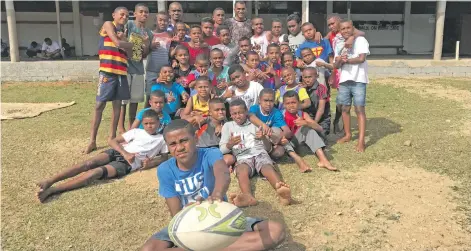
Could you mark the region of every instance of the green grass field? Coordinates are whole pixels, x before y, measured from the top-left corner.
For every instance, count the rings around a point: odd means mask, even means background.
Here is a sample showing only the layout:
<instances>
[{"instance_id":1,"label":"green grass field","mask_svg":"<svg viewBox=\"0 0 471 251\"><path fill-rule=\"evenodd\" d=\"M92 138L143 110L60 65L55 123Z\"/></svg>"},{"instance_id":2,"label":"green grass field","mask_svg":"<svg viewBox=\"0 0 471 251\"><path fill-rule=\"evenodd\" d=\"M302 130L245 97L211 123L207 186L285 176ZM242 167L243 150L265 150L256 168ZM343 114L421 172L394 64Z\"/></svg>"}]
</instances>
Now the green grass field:
<instances>
[{"instance_id":1,"label":"green grass field","mask_svg":"<svg viewBox=\"0 0 471 251\"><path fill-rule=\"evenodd\" d=\"M332 163L342 171L337 173L316 169L311 173L301 174L290 160L284 158L279 165L283 178L291 187L296 204L286 207L279 205L274 192L266 181L254 179L255 195L260 201L259 205L245 210L247 215L271 218L286 224L289 238L278 250L471 250L471 79L399 79L375 79L369 84L367 92L367 150L362 155L354 151L356 141L343 145L335 144L334 137L330 137L328 153ZM35 182L87 158L80 153L87 145L96 85L92 83L2 83L2 102L77 102L72 107L47 112L35 118L2 121L1 248L8 250L137 250L149 236L166 225L170 219L164 200L157 195L156 169L131 174L123 179L95 183L89 187L54 196L44 204L37 203ZM106 110L99 133L98 146L106 149L106 138L109 128L110 104ZM317 160L311 153L304 156L314 167ZM237 181L233 176L230 192L238 191ZM354 139L356 139L356 120L354 119ZM412 144L405 147L404 142L409 140Z\"/></svg>"}]
</instances>

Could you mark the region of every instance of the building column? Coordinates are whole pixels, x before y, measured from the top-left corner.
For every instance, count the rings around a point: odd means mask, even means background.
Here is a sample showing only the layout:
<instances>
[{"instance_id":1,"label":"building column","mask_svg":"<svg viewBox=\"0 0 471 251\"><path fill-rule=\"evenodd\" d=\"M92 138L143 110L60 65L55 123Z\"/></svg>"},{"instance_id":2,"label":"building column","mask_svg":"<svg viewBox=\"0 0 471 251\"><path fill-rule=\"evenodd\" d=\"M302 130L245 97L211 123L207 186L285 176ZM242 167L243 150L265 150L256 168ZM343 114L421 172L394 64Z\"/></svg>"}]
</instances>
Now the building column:
<instances>
[{"instance_id":1,"label":"building column","mask_svg":"<svg viewBox=\"0 0 471 251\"><path fill-rule=\"evenodd\" d=\"M60 51L61 51L62 58L65 58L64 52L62 48L63 48L61 38L62 40L61 29L60 12L60 5L59 0L55 0L56 14L57 27L58 35L58 43L61 49Z\"/></svg>"},{"instance_id":2,"label":"building column","mask_svg":"<svg viewBox=\"0 0 471 251\"><path fill-rule=\"evenodd\" d=\"M255 4L255 8L256 7L257 7L256 1L252 2L254 1L247 1L246 4L246 8L247 18L252 19L253 13L253 8ZM252 3L256 3L254 4Z\"/></svg>"},{"instance_id":3,"label":"building column","mask_svg":"<svg viewBox=\"0 0 471 251\"><path fill-rule=\"evenodd\" d=\"M79 7L79 1L72 1L73 17L74 37L75 55L78 56L83 56L82 40L81 21L81 17Z\"/></svg>"},{"instance_id":4,"label":"building column","mask_svg":"<svg viewBox=\"0 0 471 251\"><path fill-rule=\"evenodd\" d=\"M166 12L167 10L166 1L164 0L157 0L157 11L159 12L163 11Z\"/></svg>"},{"instance_id":5,"label":"building column","mask_svg":"<svg viewBox=\"0 0 471 251\"><path fill-rule=\"evenodd\" d=\"M6 0L5 2L5 6L7 18L7 22L9 41L9 46L10 56L11 62L18 62L20 61L19 52L19 46L17 37L16 22L16 14L15 12L13 0Z\"/></svg>"},{"instance_id":6,"label":"building column","mask_svg":"<svg viewBox=\"0 0 471 251\"><path fill-rule=\"evenodd\" d=\"M403 20L404 24L403 25L403 43L402 41L403 49L404 51L408 51L409 39L410 30L411 22L411 1L406 1L405 4Z\"/></svg>"},{"instance_id":7,"label":"building column","mask_svg":"<svg viewBox=\"0 0 471 251\"><path fill-rule=\"evenodd\" d=\"M327 1L327 9L326 11L327 15L325 19L327 20L327 19L333 12L333 1ZM328 23L326 21L325 26L325 31L327 32L329 31L328 27Z\"/></svg>"},{"instance_id":8,"label":"building column","mask_svg":"<svg viewBox=\"0 0 471 251\"><path fill-rule=\"evenodd\" d=\"M442 55L443 41L444 26L445 20L446 5L446 1L445 1L439 0L441 1L437 1L436 14L436 18L435 39L434 54L433 59L436 60L441 60Z\"/></svg>"},{"instance_id":9,"label":"building column","mask_svg":"<svg viewBox=\"0 0 471 251\"><path fill-rule=\"evenodd\" d=\"M308 22L309 22L309 0L302 0L302 21L303 23Z\"/></svg>"}]
</instances>

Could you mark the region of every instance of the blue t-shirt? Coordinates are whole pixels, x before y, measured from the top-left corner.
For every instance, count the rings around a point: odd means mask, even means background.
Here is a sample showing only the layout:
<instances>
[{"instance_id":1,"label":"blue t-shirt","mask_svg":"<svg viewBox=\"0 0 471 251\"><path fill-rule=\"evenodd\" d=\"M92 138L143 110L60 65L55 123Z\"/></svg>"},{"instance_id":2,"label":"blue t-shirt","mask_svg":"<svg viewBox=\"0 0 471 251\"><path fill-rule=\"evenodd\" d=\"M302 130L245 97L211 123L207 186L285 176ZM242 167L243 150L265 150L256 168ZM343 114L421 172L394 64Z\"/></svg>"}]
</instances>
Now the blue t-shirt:
<instances>
[{"instance_id":1,"label":"blue t-shirt","mask_svg":"<svg viewBox=\"0 0 471 251\"><path fill-rule=\"evenodd\" d=\"M269 115L268 116L263 114L262 114L261 110L260 105L254 105L250 107L249 113L253 114L258 118L264 123L268 125L270 127L280 128L287 125L281 112L277 108L273 108Z\"/></svg>"},{"instance_id":2,"label":"blue t-shirt","mask_svg":"<svg viewBox=\"0 0 471 251\"><path fill-rule=\"evenodd\" d=\"M198 159L192 168L187 171L180 170L177 165L176 159L172 158L160 164L157 170L157 175L159 182L159 193L162 197L167 198L177 197L180 199L182 207L191 202L195 202L197 197L200 196L205 199L212 193L215 185L215 177L213 171L213 166L216 161L224 159L221 151L217 148L198 148L197 151Z\"/></svg>"},{"instance_id":3,"label":"blue t-shirt","mask_svg":"<svg viewBox=\"0 0 471 251\"><path fill-rule=\"evenodd\" d=\"M324 60L324 61L328 63L329 61L329 55L334 53L333 52L330 43L328 39L322 39L320 43L320 44L314 41L307 41L307 40L299 46L295 53L297 58L301 58L301 50L305 48L310 48L314 54L315 58L320 58Z\"/></svg>"},{"instance_id":4,"label":"blue t-shirt","mask_svg":"<svg viewBox=\"0 0 471 251\"><path fill-rule=\"evenodd\" d=\"M169 103L167 101L162 111L168 114L174 114L179 108L180 110L181 102L181 95L186 92L185 91L184 87L176 83L172 83L172 85L170 89L165 86L164 84L160 83L153 83L153 84L151 88L151 92L158 90L160 90L165 93L166 98L168 101L170 94L171 96L172 94L175 99L174 101Z\"/></svg>"},{"instance_id":5,"label":"blue t-shirt","mask_svg":"<svg viewBox=\"0 0 471 251\"><path fill-rule=\"evenodd\" d=\"M161 133L164 127L170 123L171 121L171 119L169 115L164 111L162 111L162 118L158 119L160 120L160 126L157 132L157 133ZM144 112L151 109L152 108L146 108L144 109L143 109L137 114L136 119L140 121L139 127L137 128L144 129L143 125L142 124L143 116Z\"/></svg>"}]
</instances>

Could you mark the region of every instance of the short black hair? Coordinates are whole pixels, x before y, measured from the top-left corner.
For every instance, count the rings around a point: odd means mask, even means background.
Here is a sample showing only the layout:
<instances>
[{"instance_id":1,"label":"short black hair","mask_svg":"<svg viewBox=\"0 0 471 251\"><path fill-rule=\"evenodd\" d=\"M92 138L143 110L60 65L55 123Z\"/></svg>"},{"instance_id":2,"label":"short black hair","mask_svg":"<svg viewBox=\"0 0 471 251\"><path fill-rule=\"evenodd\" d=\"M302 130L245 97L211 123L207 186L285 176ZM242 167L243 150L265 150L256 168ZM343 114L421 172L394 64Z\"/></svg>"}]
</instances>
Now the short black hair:
<instances>
[{"instance_id":1,"label":"short black hair","mask_svg":"<svg viewBox=\"0 0 471 251\"><path fill-rule=\"evenodd\" d=\"M208 82L209 86L211 83L211 81L208 76L199 76L195 81L195 86L200 82L204 82L204 81Z\"/></svg>"},{"instance_id":2,"label":"short black hair","mask_svg":"<svg viewBox=\"0 0 471 251\"><path fill-rule=\"evenodd\" d=\"M309 67L304 68L302 71L302 72L307 71L314 71L317 75L317 68L309 66Z\"/></svg>"},{"instance_id":3,"label":"short black hair","mask_svg":"<svg viewBox=\"0 0 471 251\"><path fill-rule=\"evenodd\" d=\"M235 64L231 66L230 67L228 70L228 75L230 76L236 72L239 72L244 73L244 71L243 67L239 64Z\"/></svg>"},{"instance_id":4,"label":"short black hair","mask_svg":"<svg viewBox=\"0 0 471 251\"><path fill-rule=\"evenodd\" d=\"M242 37L237 41L240 42L245 41L249 41L250 44L250 38L249 38L245 36L244 36Z\"/></svg>"},{"instance_id":5,"label":"short black hair","mask_svg":"<svg viewBox=\"0 0 471 251\"><path fill-rule=\"evenodd\" d=\"M201 26L197 24L194 24L190 26L190 30L196 28L200 29L201 30L202 30Z\"/></svg>"},{"instance_id":6,"label":"short black hair","mask_svg":"<svg viewBox=\"0 0 471 251\"><path fill-rule=\"evenodd\" d=\"M149 9L147 5L144 3L139 3L135 5L135 10L140 7L144 7L148 9Z\"/></svg>"},{"instance_id":7,"label":"short black hair","mask_svg":"<svg viewBox=\"0 0 471 251\"><path fill-rule=\"evenodd\" d=\"M302 51L310 51L312 54L312 49L310 48L306 48L308 47L301 49L300 51L302 54Z\"/></svg>"},{"instance_id":8,"label":"short black hair","mask_svg":"<svg viewBox=\"0 0 471 251\"><path fill-rule=\"evenodd\" d=\"M36 47L37 46L37 42L36 41L32 41L31 44L32 46Z\"/></svg>"},{"instance_id":9,"label":"short black hair","mask_svg":"<svg viewBox=\"0 0 471 251\"><path fill-rule=\"evenodd\" d=\"M161 69L168 68L169 68L173 70L173 68L169 65L163 65L160 69L159 73L163 70Z\"/></svg>"},{"instance_id":10,"label":"short black hair","mask_svg":"<svg viewBox=\"0 0 471 251\"><path fill-rule=\"evenodd\" d=\"M290 98L294 97L299 101L300 101L299 96L297 92L293 90L289 90L291 91L287 91L283 96L283 102L286 98Z\"/></svg>"},{"instance_id":11,"label":"short black hair","mask_svg":"<svg viewBox=\"0 0 471 251\"><path fill-rule=\"evenodd\" d=\"M218 52L223 53L223 51L221 49L217 48L213 48L210 52L210 54L214 52Z\"/></svg>"},{"instance_id":12,"label":"short black hair","mask_svg":"<svg viewBox=\"0 0 471 251\"><path fill-rule=\"evenodd\" d=\"M166 126L163 132L164 138L168 133L182 129L184 129L192 136L196 135L195 134L195 130L193 126L188 121L181 119L175 119L177 120L172 120L169 125Z\"/></svg>"},{"instance_id":13,"label":"short black hair","mask_svg":"<svg viewBox=\"0 0 471 251\"><path fill-rule=\"evenodd\" d=\"M219 7L218 7L213 10L213 16L216 11L221 11L225 12L223 8Z\"/></svg>"},{"instance_id":14,"label":"short black hair","mask_svg":"<svg viewBox=\"0 0 471 251\"><path fill-rule=\"evenodd\" d=\"M155 97L160 97L165 99L166 97L165 98L165 93L163 91L159 90L154 90L156 91L152 91L150 94L150 98Z\"/></svg>"},{"instance_id":15,"label":"short black hair","mask_svg":"<svg viewBox=\"0 0 471 251\"><path fill-rule=\"evenodd\" d=\"M201 19L201 24L206 23L210 23L214 25L214 20L210 17L205 17Z\"/></svg>"},{"instance_id":16,"label":"short black hair","mask_svg":"<svg viewBox=\"0 0 471 251\"><path fill-rule=\"evenodd\" d=\"M230 107L234 107L239 106L243 107L246 111L247 109L248 111L247 106L244 100L240 99L236 99L230 102Z\"/></svg>"},{"instance_id":17,"label":"short black hair","mask_svg":"<svg viewBox=\"0 0 471 251\"><path fill-rule=\"evenodd\" d=\"M253 55L260 56L257 52L253 51L249 51L249 53L248 51L246 56L248 59L248 57Z\"/></svg>"},{"instance_id":18,"label":"short black hair","mask_svg":"<svg viewBox=\"0 0 471 251\"><path fill-rule=\"evenodd\" d=\"M314 29L318 30L317 29L317 28L315 24L310 22L306 22L302 24L301 27L302 28L306 26L312 25Z\"/></svg>"},{"instance_id":19,"label":"short black hair","mask_svg":"<svg viewBox=\"0 0 471 251\"><path fill-rule=\"evenodd\" d=\"M115 8L113 13L120 11L120 10L124 10L128 11L129 10L125 7L123 6L119 6Z\"/></svg>"},{"instance_id":20,"label":"short black hair","mask_svg":"<svg viewBox=\"0 0 471 251\"><path fill-rule=\"evenodd\" d=\"M288 16L287 18L287 22L294 20L295 22L299 24L301 22L301 18L299 13L298 12L294 12L294 13Z\"/></svg>"},{"instance_id":21,"label":"short black hair","mask_svg":"<svg viewBox=\"0 0 471 251\"><path fill-rule=\"evenodd\" d=\"M177 45L175 49L175 56L177 53L177 51L181 50L185 50L189 55L189 49L185 46L181 45Z\"/></svg>"},{"instance_id":22,"label":"short black hair","mask_svg":"<svg viewBox=\"0 0 471 251\"><path fill-rule=\"evenodd\" d=\"M211 100L210 98L209 105L216 104L225 104L225 101L221 98L212 98Z\"/></svg>"},{"instance_id":23,"label":"short black hair","mask_svg":"<svg viewBox=\"0 0 471 251\"><path fill-rule=\"evenodd\" d=\"M221 31L224 30L228 30L230 33L230 30L228 26L224 25L220 25L218 26L216 32L217 30L217 35L220 35Z\"/></svg>"},{"instance_id":24,"label":"short black hair","mask_svg":"<svg viewBox=\"0 0 471 251\"><path fill-rule=\"evenodd\" d=\"M279 50L279 45L275 43L270 43L267 47L267 51L271 48L278 48Z\"/></svg>"},{"instance_id":25,"label":"short black hair","mask_svg":"<svg viewBox=\"0 0 471 251\"><path fill-rule=\"evenodd\" d=\"M261 98L263 95L268 94L273 95L273 97L275 97L275 93L274 89L270 88L265 88L261 90L259 94L259 98Z\"/></svg>"},{"instance_id":26,"label":"short black hair","mask_svg":"<svg viewBox=\"0 0 471 251\"><path fill-rule=\"evenodd\" d=\"M53 41L49 38L45 38L44 41L45 42L51 42Z\"/></svg>"},{"instance_id":27,"label":"short black hair","mask_svg":"<svg viewBox=\"0 0 471 251\"><path fill-rule=\"evenodd\" d=\"M162 11L158 11L160 12L156 13L156 17L158 15L163 15L168 17L168 12Z\"/></svg>"},{"instance_id":28,"label":"short black hair","mask_svg":"<svg viewBox=\"0 0 471 251\"><path fill-rule=\"evenodd\" d=\"M235 8L235 5L239 4L243 4L246 5L245 1L236 1L234 5Z\"/></svg>"},{"instance_id":29,"label":"short black hair","mask_svg":"<svg viewBox=\"0 0 471 251\"><path fill-rule=\"evenodd\" d=\"M152 110L153 109L150 109L146 110L143 114L143 119L146 118L153 118L157 120L158 122L159 120L159 116L156 111Z\"/></svg>"}]
</instances>

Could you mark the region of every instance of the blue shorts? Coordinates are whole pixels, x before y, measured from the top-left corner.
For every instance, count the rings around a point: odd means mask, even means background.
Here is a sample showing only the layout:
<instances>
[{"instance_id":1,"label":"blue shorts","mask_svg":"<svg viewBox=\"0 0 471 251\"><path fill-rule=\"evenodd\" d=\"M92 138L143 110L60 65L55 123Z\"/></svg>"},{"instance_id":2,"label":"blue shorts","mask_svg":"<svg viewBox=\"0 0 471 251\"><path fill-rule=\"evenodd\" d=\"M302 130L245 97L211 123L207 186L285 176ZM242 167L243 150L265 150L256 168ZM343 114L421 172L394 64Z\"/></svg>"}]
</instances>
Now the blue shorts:
<instances>
[{"instance_id":1,"label":"blue shorts","mask_svg":"<svg viewBox=\"0 0 471 251\"><path fill-rule=\"evenodd\" d=\"M97 90L96 101L101 102L105 102L117 100L130 100L130 92L128 83L126 75L120 75L103 72L99 72L99 81Z\"/></svg>"},{"instance_id":2,"label":"blue shorts","mask_svg":"<svg viewBox=\"0 0 471 251\"><path fill-rule=\"evenodd\" d=\"M166 241L172 244L171 246L174 247L176 247L175 246L170 237L168 231L168 227L166 227L161 230L153 235L152 235L151 239L158 239L156 240ZM259 223L263 221L263 220L259 218L247 217L246 218L246 228L245 232L253 232L254 230L254 226Z\"/></svg>"},{"instance_id":3,"label":"blue shorts","mask_svg":"<svg viewBox=\"0 0 471 251\"><path fill-rule=\"evenodd\" d=\"M366 83L355 82L351 81L345 81L347 82L340 83L340 85L336 101L338 102L336 103L342 105L351 106L352 104L352 97L353 99L353 105L356 106L365 106L366 104Z\"/></svg>"}]
</instances>

